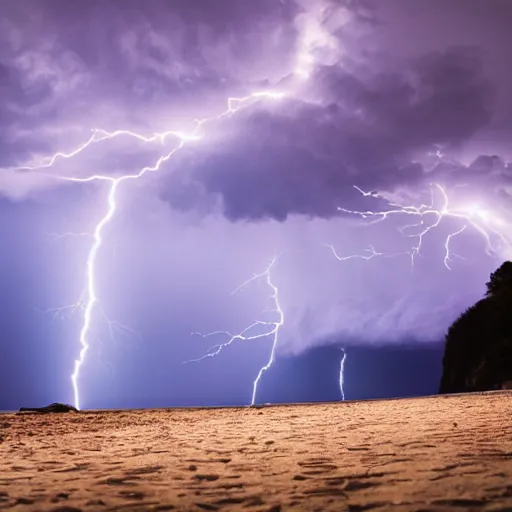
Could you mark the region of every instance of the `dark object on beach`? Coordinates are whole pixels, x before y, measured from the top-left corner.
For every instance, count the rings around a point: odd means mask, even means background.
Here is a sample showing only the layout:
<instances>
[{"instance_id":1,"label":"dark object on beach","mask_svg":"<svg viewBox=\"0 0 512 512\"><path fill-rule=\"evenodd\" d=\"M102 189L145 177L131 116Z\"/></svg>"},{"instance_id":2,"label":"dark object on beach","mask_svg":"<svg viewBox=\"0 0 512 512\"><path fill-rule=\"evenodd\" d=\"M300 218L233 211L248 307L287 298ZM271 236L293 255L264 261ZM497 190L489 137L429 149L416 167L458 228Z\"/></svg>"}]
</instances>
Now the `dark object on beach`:
<instances>
[{"instance_id":1,"label":"dark object on beach","mask_svg":"<svg viewBox=\"0 0 512 512\"><path fill-rule=\"evenodd\" d=\"M34 408L26 407L21 407L18 412L23 412L48 413L64 413L73 411L74 412L80 412L76 408L70 405L59 403L53 403L49 405L44 407L32 407Z\"/></svg>"},{"instance_id":2,"label":"dark object on beach","mask_svg":"<svg viewBox=\"0 0 512 512\"><path fill-rule=\"evenodd\" d=\"M487 287L486 297L478 302L459 317L450 328L447 334L440 393L454 393L510 389L512 384L512 262L507 261L491 275Z\"/></svg>"}]
</instances>

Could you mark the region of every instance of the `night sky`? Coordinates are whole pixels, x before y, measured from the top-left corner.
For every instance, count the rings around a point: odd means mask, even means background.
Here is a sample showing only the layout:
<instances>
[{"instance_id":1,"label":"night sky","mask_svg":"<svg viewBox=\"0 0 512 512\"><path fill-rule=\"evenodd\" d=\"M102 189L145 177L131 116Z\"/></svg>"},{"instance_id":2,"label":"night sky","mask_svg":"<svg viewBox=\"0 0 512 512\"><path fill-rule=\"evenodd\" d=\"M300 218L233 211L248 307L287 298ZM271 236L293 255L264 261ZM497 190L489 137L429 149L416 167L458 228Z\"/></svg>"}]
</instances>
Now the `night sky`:
<instances>
[{"instance_id":1,"label":"night sky","mask_svg":"<svg viewBox=\"0 0 512 512\"><path fill-rule=\"evenodd\" d=\"M262 367L271 363L261 376L256 403L340 400L340 361L345 349L345 399L393 397L437 393L445 332L458 315L483 295L488 274L512 255L512 157L510 149L512 130L512 3L508 0L172 0L25 0L2 0L0 12L0 411L55 402L77 403L71 377L84 344L77 382L81 408L251 404L253 383Z\"/></svg>"}]
</instances>

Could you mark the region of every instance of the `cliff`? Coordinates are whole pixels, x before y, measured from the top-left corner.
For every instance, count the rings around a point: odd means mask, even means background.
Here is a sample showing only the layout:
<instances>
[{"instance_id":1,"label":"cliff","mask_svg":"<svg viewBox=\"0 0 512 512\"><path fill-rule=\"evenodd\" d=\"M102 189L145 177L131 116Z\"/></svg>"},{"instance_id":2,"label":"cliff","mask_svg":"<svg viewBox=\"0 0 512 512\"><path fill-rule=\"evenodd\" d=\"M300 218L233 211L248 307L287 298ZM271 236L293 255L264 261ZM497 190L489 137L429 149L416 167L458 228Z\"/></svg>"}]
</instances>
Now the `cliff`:
<instances>
[{"instance_id":1,"label":"cliff","mask_svg":"<svg viewBox=\"0 0 512 512\"><path fill-rule=\"evenodd\" d=\"M449 329L446 338L440 393L456 393L510 388L512 381L512 262L506 262L490 276L485 297L461 315Z\"/></svg>"}]
</instances>

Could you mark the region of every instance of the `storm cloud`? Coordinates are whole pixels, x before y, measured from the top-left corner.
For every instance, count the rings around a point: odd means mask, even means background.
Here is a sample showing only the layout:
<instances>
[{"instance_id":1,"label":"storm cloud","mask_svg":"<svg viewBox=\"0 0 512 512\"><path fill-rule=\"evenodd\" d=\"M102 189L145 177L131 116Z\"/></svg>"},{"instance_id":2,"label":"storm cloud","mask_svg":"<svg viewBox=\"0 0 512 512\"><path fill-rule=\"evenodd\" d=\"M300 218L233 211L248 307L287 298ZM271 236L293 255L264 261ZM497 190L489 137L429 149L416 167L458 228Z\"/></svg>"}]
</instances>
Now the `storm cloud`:
<instances>
[{"instance_id":1,"label":"storm cloud","mask_svg":"<svg viewBox=\"0 0 512 512\"><path fill-rule=\"evenodd\" d=\"M272 218L282 220L293 214L324 217L335 216L338 206L354 208L361 197L352 186L392 193L398 187L415 187L423 185L429 178L426 165L420 161L440 147L445 151L455 150L492 121L492 87L483 75L477 50L470 48L453 48L441 53L432 54L418 59L400 73L372 74L366 69L358 77L338 65L317 69L308 86L307 94L309 101L283 99L280 104L249 110L217 127L212 141L205 149L193 147L178 158L177 169L166 181L166 196L176 207L189 208L204 201L204 194L220 196L225 215L231 220Z\"/></svg>"}]
</instances>

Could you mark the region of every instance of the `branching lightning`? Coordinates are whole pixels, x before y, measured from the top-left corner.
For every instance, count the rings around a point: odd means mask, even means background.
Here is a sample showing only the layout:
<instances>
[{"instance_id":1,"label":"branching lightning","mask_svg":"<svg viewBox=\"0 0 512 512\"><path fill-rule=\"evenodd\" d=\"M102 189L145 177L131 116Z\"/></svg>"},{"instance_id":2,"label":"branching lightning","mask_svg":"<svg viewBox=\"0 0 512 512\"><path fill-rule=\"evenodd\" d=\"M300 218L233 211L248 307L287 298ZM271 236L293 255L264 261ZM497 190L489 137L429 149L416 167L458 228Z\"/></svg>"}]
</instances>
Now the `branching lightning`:
<instances>
[{"instance_id":1,"label":"branching lightning","mask_svg":"<svg viewBox=\"0 0 512 512\"><path fill-rule=\"evenodd\" d=\"M172 150L159 157L154 165L145 167L133 174L128 174L116 177L106 175L96 174L86 177L50 176L60 180L83 183L98 181L105 181L109 183L107 206L105 214L98 221L93 234L94 242L88 254L86 266L86 281L87 297L83 304L83 321L79 336L80 350L79 356L74 363L74 370L71 376L72 381L75 407L80 410L80 396L78 383L81 369L90 346L88 341L93 321L94 312L98 304L96 280L96 267L98 254L103 244L105 230L114 216L117 208L116 200L118 189L122 182L141 178L147 173L159 171L164 163L168 161L175 153L184 147L186 143L196 141L202 138L201 129L207 124L232 115L244 107L248 106L258 99L266 98L277 99L284 97L283 92L262 91L243 97L230 97L227 101L227 108L219 114L211 117L195 120L195 129L189 134L181 131L171 130L147 136L128 130L119 130L111 132L100 129L94 129L90 139L68 152L60 151L36 165L18 167L16 171L33 171L52 168L58 160L74 158L94 144L119 137L124 136L136 139L145 143L163 142L170 138L177 138L179 142ZM255 384L255 390L262 373L269 368L263 367ZM274 354L273 350L268 366L272 365Z\"/></svg>"},{"instance_id":2,"label":"branching lightning","mask_svg":"<svg viewBox=\"0 0 512 512\"><path fill-rule=\"evenodd\" d=\"M342 256L338 253L333 245L323 244L331 250L335 258L339 261L345 261L353 259L362 259L368 261L376 257L391 258L403 255L408 253L405 252L388 254L376 251L373 245L369 245L368 249L364 249L363 254L351 254L346 256Z\"/></svg>"},{"instance_id":3,"label":"branching lightning","mask_svg":"<svg viewBox=\"0 0 512 512\"><path fill-rule=\"evenodd\" d=\"M263 375L274 364L279 331L284 323L284 314L279 301L278 289L271 279L271 271L277 261L277 257L274 257L265 271L259 274L254 275L232 292L233 295L244 289L248 285L257 280L264 279L266 283L272 292L270 297L273 303L272 309L265 311L277 314L277 318L271 321L259 320L252 323L237 334L233 334L227 331L216 331L205 334L195 333L205 338L219 335L223 335L229 337L226 342L212 346L206 354L198 358L186 361L184 363L198 362L208 358L217 356L223 350L237 341L252 341L257 339L272 338L272 345L270 355L268 361L259 371L256 378L253 383L253 388L251 401L251 405L255 404L259 384ZM253 332L258 328L263 328L263 332Z\"/></svg>"},{"instance_id":4,"label":"branching lightning","mask_svg":"<svg viewBox=\"0 0 512 512\"><path fill-rule=\"evenodd\" d=\"M93 234L88 232L68 232L64 233L48 233L48 237L53 241L56 241L61 240L67 238L80 238L91 237L92 239Z\"/></svg>"},{"instance_id":5,"label":"branching lightning","mask_svg":"<svg viewBox=\"0 0 512 512\"><path fill-rule=\"evenodd\" d=\"M450 243L453 237L457 236L464 231L468 227L465 224L462 228L455 232L448 235L445 241L445 251L444 264L448 270L452 270L449 264L451 259L455 257L462 259L465 259L457 254L450 250Z\"/></svg>"},{"instance_id":6,"label":"branching lightning","mask_svg":"<svg viewBox=\"0 0 512 512\"><path fill-rule=\"evenodd\" d=\"M483 237L486 253L492 256L504 251L510 252L512 248L512 242L504 232L505 222L490 211L475 206L452 208L446 191L439 183L430 187L431 199L430 204L412 205L403 205L388 201L381 193L373 191L365 191L355 185L354 187L364 198L385 199L389 208L381 211L377 210L359 211L338 207L339 211L348 214L358 216L372 224L383 222L391 217L404 217L411 216L416 218L417 222L399 227L400 233L409 238L416 238L417 242L409 251L394 253L378 252L372 244L361 254L351 254L343 256L338 253L333 245L324 244L333 254L338 261L345 261L357 259L368 261L377 258L392 258L404 255L410 256L412 268L416 257L421 255L424 240L428 233L439 227L443 219L452 218L463 222L463 226L446 236L444 244L444 253L443 264L450 271L452 259L466 259L451 249L451 243L454 238L461 235L469 226ZM345 400L344 387L344 376L347 353L342 347L342 357L340 363L339 385L342 399ZM435 191L439 194L442 200L440 208L435 206Z\"/></svg>"},{"instance_id":7,"label":"branching lightning","mask_svg":"<svg viewBox=\"0 0 512 512\"><path fill-rule=\"evenodd\" d=\"M403 205L387 201L389 209L378 211L359 211L338 207L339 211L348 214L358 216L366 220L370 220L370 224L379 223L391 217L417 217L418 222L402 226L398 229L405 237L417 239L417 243L407 252L392 254L377 252L372 246L367 250L368 254L340 257L332 245L327 245L339 261L344 261L350 259L361 259L368 260L378 257L394 257L407 254L411 260L411 265L414 266L416 256L420 256L425 237L432 231L439 227L443 219L448 218L460 220L464 222L463 226L450 234L445 238L443 263L447 269L451 270L450 262L455 258L464 259L452 251L451 246L452 239L470 227L477 231L484 239L486 253L491 256L498 254L502 251L510 251L512 247L512 241L508 238L503 229L506 225L504 221L489 210L485 210L477 206L463 206L456 208L451 208L449 197L445 189L440 184L433 184L431 188L431 204L411 205ZM364 197L385 199L383 195L377 192L366 192L354 185L354 188ZM435 207L435 191L441 197L442 203L440 207Z\"/></svg>"},{"instance_id":8,"label":"branching lightning","mask_svg":"<svg viewBox=\"0 0 512 512\"><path fill-rule=\"evenodd\" d=\"M51 313L52 317L52 322L59 318L59 319L70 318L75 315L76 311L83 311L84 307L84 304L81 300L72 304L65 305L60 307L53 308L42 311L45 313Z\"/></svg>"}]
</instances>

